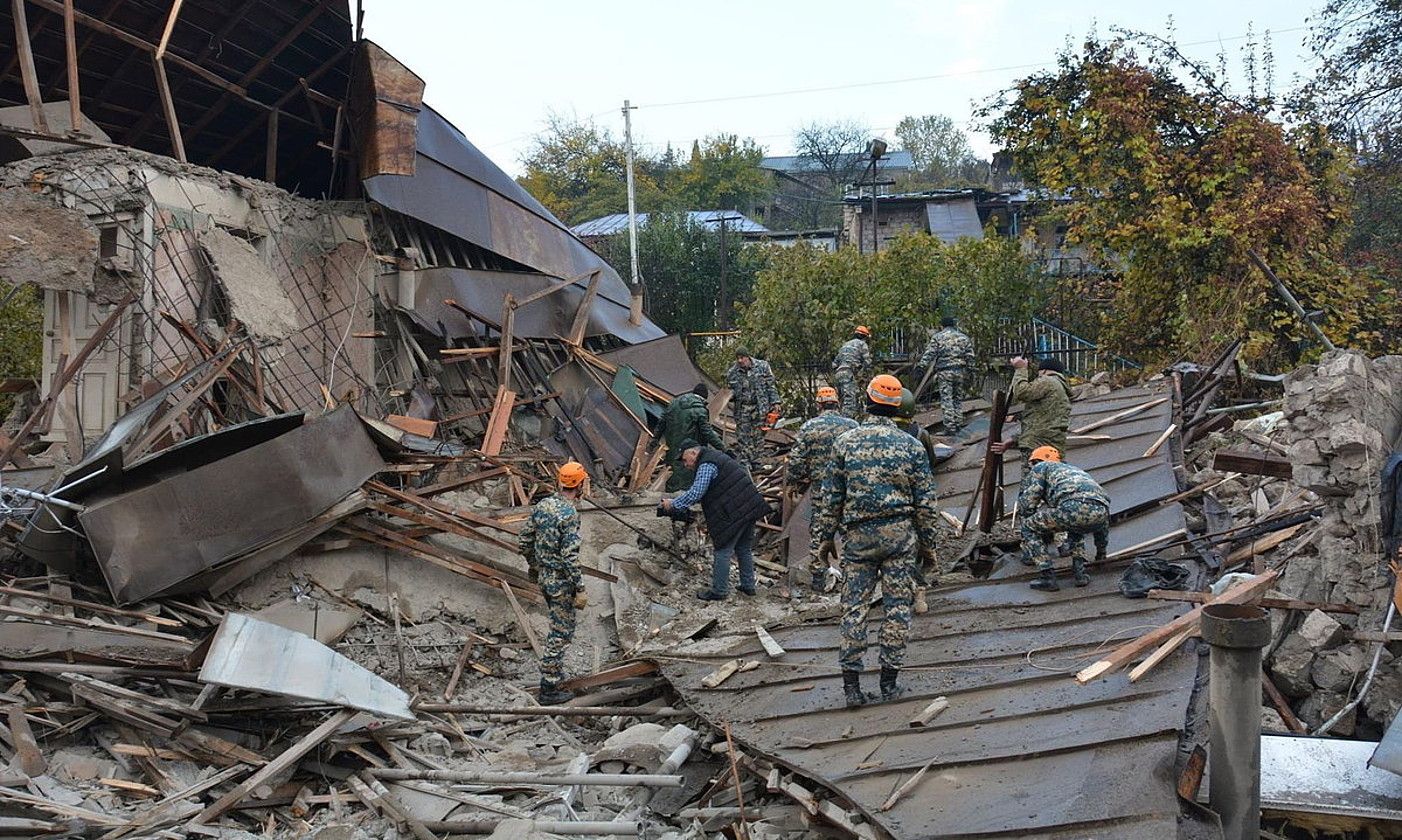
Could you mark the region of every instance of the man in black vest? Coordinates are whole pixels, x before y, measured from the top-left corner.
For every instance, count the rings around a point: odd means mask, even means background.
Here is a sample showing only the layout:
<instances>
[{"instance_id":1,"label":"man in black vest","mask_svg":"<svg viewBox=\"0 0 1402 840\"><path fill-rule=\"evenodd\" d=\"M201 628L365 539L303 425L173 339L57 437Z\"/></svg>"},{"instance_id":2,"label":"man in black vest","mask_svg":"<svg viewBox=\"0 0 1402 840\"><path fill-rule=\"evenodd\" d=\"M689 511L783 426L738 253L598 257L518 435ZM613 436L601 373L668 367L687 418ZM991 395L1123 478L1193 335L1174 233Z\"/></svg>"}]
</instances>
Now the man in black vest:
<instances>
[{"instance_id":1,"label":"man in black vest","mask_svg":"<svg viewBox=\"0 0 1402 840\"><path fill-rule=\"evenodd\" d=\"M661 504L665 510L686 510L699 502L704 513L708 531L714 546L712 587L697 593L700 600L717 601L727 598L731 557L737 557L739 565L739 590L743 595L754 596L756 582L752 552L754 523L771 513L770 507L742 465L724 452L689 441L683 444L683 461L687 468L695 470L695 479L687 491L674 499L664 499Z\"/></svg>"}]
</instances>

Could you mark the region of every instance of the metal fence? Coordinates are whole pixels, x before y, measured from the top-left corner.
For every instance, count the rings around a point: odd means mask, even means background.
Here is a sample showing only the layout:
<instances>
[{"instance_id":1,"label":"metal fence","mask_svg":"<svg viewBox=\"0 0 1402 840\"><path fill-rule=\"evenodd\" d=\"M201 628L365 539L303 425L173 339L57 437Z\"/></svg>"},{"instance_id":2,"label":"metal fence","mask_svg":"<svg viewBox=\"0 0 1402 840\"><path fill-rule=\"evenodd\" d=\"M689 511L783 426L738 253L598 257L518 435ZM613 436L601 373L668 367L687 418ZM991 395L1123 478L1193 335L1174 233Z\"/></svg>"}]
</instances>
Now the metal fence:
<instances>
[{"instance_id":1,"label":"metal fence","mask_svg":"<svg viewBox=\"0 0 1402 840\"><path fill-rule=\"evenodd\" d=\"M1084 378L1101 371L1141 370L1141 364L1101 349L1097 344L1035 317L1015 330L1008 330L995 342L992 355L1003 357L1032 354L1059 358L1065 365L1067 374Z\"/></svg>"}]
</instances>

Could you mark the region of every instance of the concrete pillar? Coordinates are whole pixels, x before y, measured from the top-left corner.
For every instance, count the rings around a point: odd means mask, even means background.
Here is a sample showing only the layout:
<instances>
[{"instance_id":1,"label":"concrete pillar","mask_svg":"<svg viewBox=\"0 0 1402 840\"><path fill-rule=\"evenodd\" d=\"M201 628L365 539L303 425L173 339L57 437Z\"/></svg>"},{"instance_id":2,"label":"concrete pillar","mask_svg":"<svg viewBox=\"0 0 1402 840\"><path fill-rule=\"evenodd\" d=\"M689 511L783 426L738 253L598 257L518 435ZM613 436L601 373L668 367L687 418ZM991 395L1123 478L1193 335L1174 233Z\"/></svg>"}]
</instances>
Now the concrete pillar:
<instances>
[{"instance_id":1,"label":"concrete pillar","mask_svg":"<svg viewBox=\"0 0 1402 840\"><path fill-rule=\"evenodd\" d=\"M1260 607L1222 604L1205 606L1201 620L1201 634L1211 647L1209 683L1210 729L1209 760L1209 803L1222 819L1224 840L1257 840L1260 835L1260 724L1262 648L1270 639L1270 620Z\"/></svg>"}]
</instances>

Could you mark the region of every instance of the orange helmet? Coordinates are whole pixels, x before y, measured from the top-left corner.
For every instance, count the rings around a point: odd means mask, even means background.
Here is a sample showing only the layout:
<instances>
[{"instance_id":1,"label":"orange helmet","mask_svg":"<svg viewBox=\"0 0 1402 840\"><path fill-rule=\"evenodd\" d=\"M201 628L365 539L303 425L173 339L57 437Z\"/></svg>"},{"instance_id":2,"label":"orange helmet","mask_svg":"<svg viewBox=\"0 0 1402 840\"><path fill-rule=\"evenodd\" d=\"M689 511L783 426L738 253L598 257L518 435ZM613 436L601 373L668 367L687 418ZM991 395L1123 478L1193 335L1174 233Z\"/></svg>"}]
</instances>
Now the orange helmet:
<instances>
[{"instance_id":1,"label":"orange helmet","mask_svg":"<svg viewBox=\"0 0 1402 840\"><path fill-rule=\"evenodd\" d=\"M1030 454L1029 461L1034 463L1044 461L1061 462L1062 458L1059 450L1052 446L1042 446L1033 450Z\"/></svg>"},{"instance_id":2,"label":"orange helmet","mask_svg":"<svg viewBox=\"0 0 1402 840\"><path fill-rule=\"evenodd\" d=\"M875 404L896 407L901 406L903 385L895 376L887 374L881 374L874 377L870 382L866 391L868 399Z\"/></svg>"},{"instance_id":3,"label":"orange helmet","mask_svg":"<svg viewBox=\"0 0 1402 840\"><path fill-rule=\"evenodd\" d=\"M588 475L584 467L578 462L571 461L562 465L557 471L557 480L562 487L569 488L579 487L587 479Z\"/></svg>"},{"instance_id":4,"label":"orange helmet","mask_svg":"<svg viewBox=\"0 0 1402 840\"><path fill-rule=\"evenodd\" d=\"M859 325L854 330L855 334L867 338L871 337L871 332L870 328L864 325Z\"/></svg>"},{"instance_id":5,"label":"orange helmet","mask_svg":"<svg viewBox=\"0 0 1402 840\"><path fill-rule=\"evenodd\" d=\"M824 386L818 388L816 392L816 401L819 403L835 403L839 401L839 397L836 389L830 386Z\"/></svg>"}]
</instances>

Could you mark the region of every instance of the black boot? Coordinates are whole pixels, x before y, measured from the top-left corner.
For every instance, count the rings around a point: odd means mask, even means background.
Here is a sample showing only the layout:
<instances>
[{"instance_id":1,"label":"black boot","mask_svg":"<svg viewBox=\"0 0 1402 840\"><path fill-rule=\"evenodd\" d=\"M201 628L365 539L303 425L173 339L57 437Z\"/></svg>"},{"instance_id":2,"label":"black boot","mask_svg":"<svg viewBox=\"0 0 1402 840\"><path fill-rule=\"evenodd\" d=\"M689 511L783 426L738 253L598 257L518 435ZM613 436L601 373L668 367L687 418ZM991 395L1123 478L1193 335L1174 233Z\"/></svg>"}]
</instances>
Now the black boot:
<instances>
[{"instance_id":1,"label":"black boot","mask_svg":"<svg viewBox=\"0 0 1402 840\"><path fill-rule=\"evenodd\" d=\"M1038 578L1032 581L1029 586L1033 589L1043 591L1059 591L1060 588L1056 580L1054 570L1050 569L1043 569L1040 573Z\"/></svg>"},{"instance_id":2,"label":"black boot","mask_svg":"<svg viewBox=\"0 0 1402 840\"><path fill-rule=\"evenodd\" d=\"M1076 587L1082 587L1087 586L1090 582L1090 578L1086 571L1086 558L1082 555L1077 554L1072 556L1072 568Z\"/></svg>"},{"instance_id":3,"label":"black boot","mask_svg":"<svg viewBox=\"0 0 1402 840\"><path fill-rule=\"evenodd\" d=\"M897 679L900 669L883 666L881 671L880 684L881 700L884 702L892 700L899 696L903 692L897 685Z\"/></svg>"},{"instance_id":4,"label":"black boot","mask_svg":"<svg viewBox=\"0 0 1402 840\"><path fill-rule=\"evenodd\" d=\"M872 699L862 692L859 679L860 671L843 671L843 686L847 708L857 708L865 705Z\"/></svg>"},{"instance_id":5,"label":"black boot","mask_svg":"<svg viewBox=\"0 0 1402 840\"><path fill-rule=\"evenodd\" d=\"M561 705L574 698L573 693L561 689L558 683L548 682L542 678L537 697L539 703L544 706L554 706Z\"/></svg>"}]
</instances>

